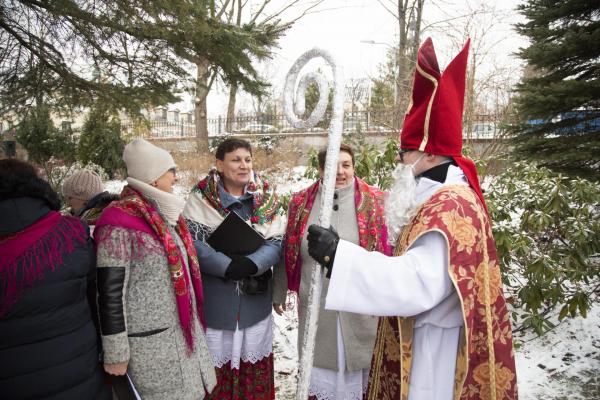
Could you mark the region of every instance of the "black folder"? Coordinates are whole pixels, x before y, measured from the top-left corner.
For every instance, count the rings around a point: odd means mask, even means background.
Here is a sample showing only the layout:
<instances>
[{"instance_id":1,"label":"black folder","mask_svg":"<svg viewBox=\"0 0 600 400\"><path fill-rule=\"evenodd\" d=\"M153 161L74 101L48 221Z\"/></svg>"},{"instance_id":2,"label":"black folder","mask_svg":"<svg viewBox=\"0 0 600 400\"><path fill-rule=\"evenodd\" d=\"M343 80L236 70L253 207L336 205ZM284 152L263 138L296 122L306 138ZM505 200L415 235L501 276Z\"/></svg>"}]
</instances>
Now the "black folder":
<instances>
[{"instance_id":1,"label":"black folder","mask_svg":"<svg viewBox=\"0 0 600 400\"><path fill-rule=\"evenodd\" d=\"M252 253L257 250L260 246L264 244L265 240L263 236L248 224L236 213L232 211L227 215L223 221L208 238L207 242L212 248L229 256L234 255L247 255Z\"/></svg>"},{"instance_id":2,"label":"black folder","mask_svg":"<svg viewBox=\"0 0 600 400\"><path fill-rule=\"evenodd\" d=\"M140 400L141 398L128 375L127 374L120 376L109 376L112 383L112 387L116 396L117 400Z\"/></svg>"}]
</instances>

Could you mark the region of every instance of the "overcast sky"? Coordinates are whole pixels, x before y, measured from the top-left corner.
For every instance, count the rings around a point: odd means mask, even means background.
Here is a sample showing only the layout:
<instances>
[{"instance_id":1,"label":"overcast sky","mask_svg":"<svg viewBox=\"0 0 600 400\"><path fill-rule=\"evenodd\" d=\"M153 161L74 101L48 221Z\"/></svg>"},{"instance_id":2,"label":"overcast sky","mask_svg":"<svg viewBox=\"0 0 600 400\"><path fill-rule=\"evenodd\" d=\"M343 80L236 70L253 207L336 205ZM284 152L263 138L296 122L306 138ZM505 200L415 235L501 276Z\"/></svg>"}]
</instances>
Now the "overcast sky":
<instances>
[{"instance_id":1,"label":"overcast sky","mask_svg":"<svg viewBox=\"0 0 600 400\"><path fill-rule=\"evenodd\" d=\"M313 47L320 47L331 52L342 65L346 79L376 76L378 65L384 61L388 47L393 45L398 36L397 20L381 5L393 5L392 0L325 0L313 13L306 15L295 24L280 41L280 48L276 49L274 58L259 65L259 69L273 86L274 97L280 96L285 76L294 61L305 51ZM483 37L481 48L483 63L481 67L482 73L492 68L508 67L518 71L520 63L512 54L527 42L513 30L512 25L522 18L513 10L521 0L425 0L422 40L429 36L433 38L441 69L445 67L467 34L473 38ZM227 90L220 85L208 96L209 117L226 114ZM238 100L239 107L248 109L253 106L249 97L242 95ZM451 28L441 29L438 21L453 19ZM474 10L480 10L475 17L460 17L469 14ZM179 106L181 110L192 108L191 102ZM298 15L299 8L289 11L290 15ZM278 5L284 4L285 0L273 0ZM363 41L374 41L382 44L368 44ZM310 64L306 68L317 68L316 63ZM302 7L312 0L304 0Z\"/></svg>"}]
</instances>

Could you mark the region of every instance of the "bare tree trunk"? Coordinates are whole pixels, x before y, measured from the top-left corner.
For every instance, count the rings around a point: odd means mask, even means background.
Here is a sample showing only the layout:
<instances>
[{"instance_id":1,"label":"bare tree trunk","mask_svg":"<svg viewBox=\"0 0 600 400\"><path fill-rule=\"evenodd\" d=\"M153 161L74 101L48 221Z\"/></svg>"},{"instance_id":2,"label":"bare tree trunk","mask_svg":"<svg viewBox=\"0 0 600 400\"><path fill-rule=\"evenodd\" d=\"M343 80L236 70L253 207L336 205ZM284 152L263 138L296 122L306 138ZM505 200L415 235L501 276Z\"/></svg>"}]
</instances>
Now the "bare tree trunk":
<instances>
[{"instance_id":1,"label":"bare tree trunk","mask_svg":"<svg viewBox=\"0 0 600 400\"><path fill-rule=\"evenodd\" d=\"M236 94L237 94L238 86L233 83L230 87L228 106L226 123L225 127L225 131L230 133L233 132L233 123L235 116Z\"/></svg>"},{"instance_id":2,"label":"bare tree trunk","mask_svg":"<svg viewBox=\"0 0 600 400\"><path fill-rule=\"evenodd\" d=\"M424 7L424 0L416 0L416 14L415 19L414 34L411 45L412 49L411 50L411 54L410 59L412 63L416 64L417 57L418 53L418 50L420 46L420 29L422 21L423 5Z\"/></svg>"},{"instance_id":3,"label":"bare tree trunk","mask_svg":"<svg viewBox=\"0 0 600 400\"><path fill-rule=\"evenodd\" d=\"M235 117L235 111L236 97L238 88L238 84L232 83L230 89L228 103L227 115L226 120L225 131L231 133L233 130L233 121ZM237 8L236 25L241 27L242 14L245 3L242 2L242 0L237 0ZM230 20L232 18L234 13L235 7L235 2L232 2L231 8L231 12L229 16ZM255 16L256 19L258 17L258 13Z\"/></svg>"},{"instance_id":4,"label":"bare tree trunk","mask_svg":"<svg viewBox=\"0 0 600 400\"><path fill-rule=\"evenodd\" d=\"M395 85L395 107L394 126L397 128L401 127L411 96L411 86L420 40L420 30L422 19L423 8L425 0L397 0L397 11L399 35L398 50L396 57L397 66ZM408 37L411 30L413 31L413 37Z\"/></svg>"},{"instance_id":5,"label":"bare tree trunk","mask_svg":"<svg viewBox=\"0 0 600 400\"><path fill-rule=\"evenodd\" d=\"M399 126L402 126L405 115L408 111L408 107L412 94L412 80L417 60L418 50L420 46L420 30L422 19L424 0L415 0L412 5L412 9L410 15L405 17L412 21L414 25L406 24L406 46L404 61L404 74L400 83L402 96L399 104L400 112ZM409 42L408 34L412 29L413 35Z\"/></svg>"},{"instance_id":6,"label":"bare tree trunk","mask_svg":"<svg viewBox=\"0 0 600 400\"><path fill-rule=\"evenodd\" d=\"M407 31L406 27L407 25L407 6L408 0L398 0L397 4L398 8L399 38L397 58L397 68L395 84L395 109L394 126L397 130L401 127L404 111L405 113L406 94L403 90L403 84L405 80L406 69Z\"/></svg>"},{"instance_id":7,"label":"bare tree trunk","mask_svg":"<svg viewBox=\"0 0 600 400\"><path fill-rule=\"evenodd\" d=\"M209 84L210 69L209 68L210 64L206 59L202 59L196 63L197 67L196 93L195 106L195 124L197 147L197 151L200 153L208 153L209 149L208 137L207 114L207 97L210 89Z\"/></svg>"}]
</instances>

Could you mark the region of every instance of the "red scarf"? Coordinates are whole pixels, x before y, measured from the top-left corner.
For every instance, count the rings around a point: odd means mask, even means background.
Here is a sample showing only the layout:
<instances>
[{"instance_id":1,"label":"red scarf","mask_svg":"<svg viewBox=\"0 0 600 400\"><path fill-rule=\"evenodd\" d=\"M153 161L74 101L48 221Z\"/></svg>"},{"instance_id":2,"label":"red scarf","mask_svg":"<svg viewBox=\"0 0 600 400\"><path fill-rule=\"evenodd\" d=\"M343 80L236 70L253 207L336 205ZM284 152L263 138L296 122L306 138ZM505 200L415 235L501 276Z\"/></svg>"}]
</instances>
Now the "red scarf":
<instances>
[{"instance_id":1,"label":"red scarf","mask_svg":"<svg viewBox=\"0 0 600 400\"><path fill-rule=\"evenodd\" d=\"M52 271L63 265L63 257L71 253L75 248L75 242L85 243L88 238L87 231L79 219L72 217L64 217L55 211L50 211L47 215L18 233L4 236L0 236L0 286L0 317L4 316L17 301L26 289L33 287L34 282L41 280L48 269Z\"/></svg>"},{"instance_id":2,"label":"red scarf","mask_svg":"<svg viewBox=\"0 0 600 400\"><path fill-rule=\"evenodd\" d=\"M389 256L390 251L384 214L384 195L380 190L369 185L355 176L355 187L354 194L358 227L359 241L360 246L370 251L378 251ZM288 281L288 289L297 293L300 287L301 269L300 245L305 231L309 215L314 203L319 186L319 180L306 189L292 195L289 203L288 214L288 222L285 237L284 254L286 270Z\"/></svg>"},{"instance_id":3,"label":"red scarf","mask_svg":"<svg viewBox=\"0 0 600 400\"><path fill-rule=\"evenodd\" d=\"M203 295L199 264L196 251L190 234L184 219L180 216L175 229L183 241L188 257L188 266L191 273L191 284L189 274L182 259L182 254L169 231L166 223L158 212L143 195L127 185L123 190L118 201L113 202L104 211L96 225L96 231L100 233L102 226L119 226L131 229L139 230L154 234L163 245L166 252L169 270L175 293L180 324L184 334L189 352L193 352L194 347L193 332L192 297L190 288L192 287L195 294L198 317L203 327L205 327L203 308Z\"/></svg>"}]
</instances>

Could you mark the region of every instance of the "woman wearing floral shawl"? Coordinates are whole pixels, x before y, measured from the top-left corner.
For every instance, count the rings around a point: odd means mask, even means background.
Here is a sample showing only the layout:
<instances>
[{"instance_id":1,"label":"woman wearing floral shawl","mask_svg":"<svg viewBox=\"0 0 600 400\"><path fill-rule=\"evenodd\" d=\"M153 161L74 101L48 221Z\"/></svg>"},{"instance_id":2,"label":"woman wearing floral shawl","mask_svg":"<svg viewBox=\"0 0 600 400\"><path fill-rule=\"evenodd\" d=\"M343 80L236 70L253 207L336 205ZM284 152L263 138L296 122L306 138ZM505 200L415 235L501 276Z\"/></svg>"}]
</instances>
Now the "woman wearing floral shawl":
<instances>
[{"instance_id":1,"label":"woman wearing floral shawl","mask_svg":"<svg viewBox=\"0 0 600 400\"><path fill-rule=\"evenodd\" d=\"M266 182L252 169L252 152L250 144L246 140L226 139L216 150L216 167L193 188L183 213L198 252L204 292L204 306L207 326L206 337L217 373L217 388L210 394L209 399L275 399L272 345L273 320L271 314L272 292L270 280L272 267L277 264L281 254L281 244L285 228L285 220L277 214L278 204L277 197ZM217 251L206 242L208 238L230 212L235 212L266 239L260 247L250 254L237 256Z\"/></svg>"},{"instance_id":2,"label":"woman wearing floral shawl","mask_svg":"<svg viewBox=\"0 0 600 400\"><path fill-rule=\"evenodd\" d=\"M168 152L142 139L135 139L125 147L123 155L128 174L127 183L118 200L111 203L103 212L96 224L95 237L97 248L98 299L104 358L104 369L111 375L123 375L127 373L143 400L200 400L215 387L216 378L202 327L204 323L202 284L196 252L185 222L181 216L185 201L173 193L173 186L177 180L174 160Z\"/></svg>"},{"instance_id":3,"label":"woman wearing floral shawl","mask_svg":"<svg viewBox=\"0 0 600 400\"><path fill-rule=\"evenodd\" d=\"M311 399L335 398L339 399L362 398L366 387L377 327L377 318L370 316L325 310L323 306L328 287L329 279L325 279L323 285L309 395ZM354 154L351 147L341 144L338 162L331 225L341 237L372 251L377 251L388 254L387 232L384 217L384 200L382 192L354 176ZM280 279L276 279L277 284L274 290L274 307L277 313L282 313L287 288L299 297L299 324L298 349L303 340L312 269L315 263L307 251L307 226L317 222L322 194L320 179L307 188L292 195L288 210L288 220L284 246L284 251L287 285L280 284ZM318 154L320 175L323 176L326 154L325 149Z\"/></svg>"}]
</instances>

